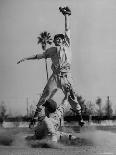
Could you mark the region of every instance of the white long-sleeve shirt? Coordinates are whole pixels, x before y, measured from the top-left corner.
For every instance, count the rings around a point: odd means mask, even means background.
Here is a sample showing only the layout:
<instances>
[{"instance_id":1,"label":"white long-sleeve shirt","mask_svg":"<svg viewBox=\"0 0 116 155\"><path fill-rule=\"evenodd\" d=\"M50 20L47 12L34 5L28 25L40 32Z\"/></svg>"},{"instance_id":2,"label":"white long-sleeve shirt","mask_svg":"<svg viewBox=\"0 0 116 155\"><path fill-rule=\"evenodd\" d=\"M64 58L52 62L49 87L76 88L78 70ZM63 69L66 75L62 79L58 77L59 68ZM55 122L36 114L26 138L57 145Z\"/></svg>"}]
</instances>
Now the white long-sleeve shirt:
<instances>
[{"instance_id":1,"label":"white long-sleeve shirt","mask_svg":"<svg viewBox=\"0 0 116 155\"><path fill-rule=\"evenodd\" d=\"M51 58L52 62L52 64L51 69L52 69L54 73L65 72L69 72L72 58L71 46L70 41L70 30L66 30L68 31L65 31L65 37L64 42L62 46L56 46L48 48L43 54L45 58Z\"/></svg>"}]
</instances>

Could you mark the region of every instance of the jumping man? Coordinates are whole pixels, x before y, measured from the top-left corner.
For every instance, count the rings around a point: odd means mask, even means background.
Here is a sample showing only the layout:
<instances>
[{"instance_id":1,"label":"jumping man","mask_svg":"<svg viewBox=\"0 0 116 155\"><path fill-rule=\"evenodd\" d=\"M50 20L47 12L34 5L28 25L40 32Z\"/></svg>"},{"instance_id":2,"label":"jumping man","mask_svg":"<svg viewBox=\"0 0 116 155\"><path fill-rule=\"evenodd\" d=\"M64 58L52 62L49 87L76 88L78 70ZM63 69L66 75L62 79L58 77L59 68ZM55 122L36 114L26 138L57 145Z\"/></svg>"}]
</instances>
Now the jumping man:
<instances>
[{"instance_id":1,"label":"jumping man","mask_svg":"<svg viewBox=\"0 0 116 155\"><path fill-rule=\"evenodd\" d=\"M48 99L52 98L55 93L56 93L58 89L61 89L65 96L63 101L68 100L74 112L75 111L78 115L80 119L79 122L80 127L81 126L85 125L84 124L81 114L81 108L75 97L75 93L72 86L71 67L72 52L71 51L70 32L69 17L71 14L71 10L67 7L62 8L60 7L59 9L62 14L64 15L65 19L65 33L63 34L56 34L54 37L54 42L55 46L53 47L48 48L44 53L40 54L33 55L33 56L21 59L18 63L22 62L26 60L30 60L47 58L51 58L52 64L51 68L53 72L47 83L45 87L38 103L37 106L36 110L31 123L33 123L34 118L42 119L41 118L41 112L43 108L43 106L42 106Z\"/></svg>"}]
</instances>

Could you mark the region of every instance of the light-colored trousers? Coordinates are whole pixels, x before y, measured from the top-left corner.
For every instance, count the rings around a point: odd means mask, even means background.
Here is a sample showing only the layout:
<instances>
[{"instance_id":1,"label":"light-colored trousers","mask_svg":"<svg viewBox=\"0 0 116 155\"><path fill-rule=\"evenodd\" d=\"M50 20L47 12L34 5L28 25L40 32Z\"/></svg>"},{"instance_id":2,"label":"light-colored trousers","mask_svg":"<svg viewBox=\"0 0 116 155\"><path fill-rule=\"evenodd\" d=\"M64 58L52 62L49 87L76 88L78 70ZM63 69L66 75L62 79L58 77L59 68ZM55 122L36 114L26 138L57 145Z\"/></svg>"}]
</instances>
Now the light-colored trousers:
<instances>
[{"instance_id":1,"label":"light-colored trousers","mask_svg":"<svg viewBox=\"0 0 116 155\"><path fill-rule=\"evenodd\" d=\"M52 74L47 83L44 89L39 101L37 105L37 108L41 108L39 107L42 106L45 102L47 100L53 97L59 88L60 89L63 91L63 92L65 96L64 99L67 99L67 95L68 95L70 89L72 89L74 92L72 78L70 71L69 73L65 73L58 75L54 73ZM76 99L74 102L71 100L69 100L69 102L72 108L75 112L80 113L81 109L81 108L78 102L77 101Z\"/></svg>"}]
</instances>

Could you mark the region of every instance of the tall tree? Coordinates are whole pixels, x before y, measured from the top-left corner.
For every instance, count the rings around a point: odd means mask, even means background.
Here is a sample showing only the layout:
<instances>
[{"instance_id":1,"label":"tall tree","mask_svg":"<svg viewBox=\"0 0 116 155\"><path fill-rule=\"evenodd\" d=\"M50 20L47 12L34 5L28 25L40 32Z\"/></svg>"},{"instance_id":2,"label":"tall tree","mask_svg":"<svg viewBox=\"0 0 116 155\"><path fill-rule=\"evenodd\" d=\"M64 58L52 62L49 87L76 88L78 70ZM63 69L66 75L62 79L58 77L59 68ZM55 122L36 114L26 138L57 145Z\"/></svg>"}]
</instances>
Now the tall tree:
<instances>
[{"instance_id":1,"label":"tall tree","mask_svg":"<svg viewBox=\"0 0 116 155\"><path fill-rule=\"evenodd\" d=\"M47 51L46 50L48 44L51 45L52 43L52 39L50 33L49 33L46 31L43 32L39 34L41 35L38 37L38 44L41 44L43 51ZM47 75L47 81L48 79L48 72L47 59L45 58L46 71Z\"/></svg>"},{"instance_id":2,"label":"tall tree","mask_svg":"<svg viewBox=\"0 0 116 155\"><path fill-rule=\"evenodd\" d=\"M95 106L91 101L87 101L86 104L86 114L90 116L90 115L94 115L95 113Z\"/></svg>"},{"instance_id":3,"label":"tall tree","mask_svg":"<svg viewBox=\"0 0 116 155\"><path fill-rule=\"evenodd\" d=\"M112 116L113 112L111 102L109 96L107 96L107 98L105 108L105 113L108 118L110 118Z\"/></svg>"},{"instance_id":4,"label":"tall tree","mask_svg":"<svg viewBox=\"0 0 116 155\"><path fill-rule=\"evenodd\" d=\"M98 112L101 117L102 114L102 107L101 109L102 101L102 100L99 96L96 100L96 104L99 108L99 111Z\"/></svg>"},{"instance_id":5,"label":"tall tree","mask_svg":"<svg viewBox=\"0 0 116 155\"><path fill-rule=\"evenodd\" d=\"M6 113L7 109L6 111L6 106L3 100L0 105L0 116L4 118L6 114Z\"/></svg>"},{"instance_id":6,"label":"tall tree","mask_svg":"<svg viewBox=\"0 0 116 155\"><path fill-rule=\"evenodd\" d=\"M3 124L4 118L5 120L6 113L7 109L6 111L6 106L3 100L0 105L0 126L4 125Z\"/></svg>"}]
</instances>

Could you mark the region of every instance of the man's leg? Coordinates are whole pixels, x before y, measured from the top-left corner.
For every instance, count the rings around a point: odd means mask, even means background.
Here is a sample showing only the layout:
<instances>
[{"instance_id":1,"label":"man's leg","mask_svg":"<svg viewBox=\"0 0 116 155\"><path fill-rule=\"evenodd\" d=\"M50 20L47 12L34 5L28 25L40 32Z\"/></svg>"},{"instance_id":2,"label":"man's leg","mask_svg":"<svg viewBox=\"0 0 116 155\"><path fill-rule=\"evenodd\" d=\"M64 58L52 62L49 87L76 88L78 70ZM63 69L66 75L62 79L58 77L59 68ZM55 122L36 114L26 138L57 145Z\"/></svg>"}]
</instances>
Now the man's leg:
<instances>
[{"instance_id":1,"label":"man's leg","mask_svg":"<svg viewBox=\"0 0 116 155\"><path fill-rule=\"evenodd\" d=\"M41 139L48 138L54 142L57 142L57 138L58 140L57 136L56 129L55 131L54 125L50 118L46 117L40 122L38 122L37 126L35 128L35 135L37 139Z\"/></svg>"},{"instance_id":2,"label":"man's leg","mask_svg":"<svg viewBox=\"0 0 116 155\"><path fill-rule=\"evenodd\" d=\"M69 102L73 111L76 113L77 113L79 120L79 125L82 126L84 125L84 123L81 112L81 107L76 98L75 95L74 88L73 90L72 83L73 83L72 80L71 74L67 74L67 76L62 77L61 82L61 87L65 95L65 100L66 98Z\"/></svg>"},{"instance_id":3,"label":"man's leg","mask_svg":"<svg viewBox=\"0 0 116 155\"><path fill-rule=\"evenodd\" d=\"M57 142L58 139L57 134L55 127L55 126L52 120L54 119L46 117L45 117L44 121L46 125L48 132L48 137L50 137L50 138L53 142Z\"/></svg>"},{"instance_id":4,"label":"man's leg","mask_svg":"<svg viewBox=\"0 0 116 155\"><path fill-rule=\"evenodd\" d=\"M36 111L34 117L37 117L40 112L41 114L41 109L44 107L42 106L46 101L47 100L51 97L51 95L56 93L57 89L57 84L56 83L55 76L53 73L52 75L48 81L45 87L41 96L37 105L35 106L37 106Z\"/></svg>"},{"instance_id":5,"label":"man's leg","mask_svg":"<svg viewBox=\"0 0 116 155\"><path fill-rule=\"evenodd\" d=\"M77 114L79 122L79 125L82 126L85 124L82 117L81 111L81 107L78 102L77 100L73 100L69 94L68 100L71 106L71 110Z\"/></svg>"}]
</instances>

